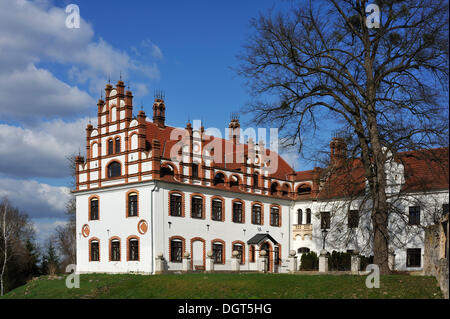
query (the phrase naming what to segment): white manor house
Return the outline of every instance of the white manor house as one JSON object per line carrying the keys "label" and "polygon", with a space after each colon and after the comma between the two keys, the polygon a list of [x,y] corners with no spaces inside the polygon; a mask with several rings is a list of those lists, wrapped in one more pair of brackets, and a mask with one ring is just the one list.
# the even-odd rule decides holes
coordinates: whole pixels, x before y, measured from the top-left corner
{"label": "white manor house", "polygon": [[[207,257],[213,258],[215,271],[230,270],[234,250],[241,271],[257,271],[261,251],[266,251],[269,272],[288,272],[287,259],[293,249],[299,258],[303,253],[321,251],[324,245],[327,251],[358,252],[366,257],[372,254],[371,245],[370,201],[366,196],[366,183],[359,160],[347,158],[347,146],[342,138],[333,138],[330,144],[330,163],[327,167],[297,172],[280,156],[265,149],[262,142],[256,143],[251,138],[244,144],[238,119],[234,117],[229,125],[229,139],[207,136],[203,127],[194,129],[189,122],[184,130],[166,126],[164,97],[157,96],[153,105],[153,118],[150,122],[142,109],[133,117],[132,92],[126,91],[123,81],[118,81],[115,87],[107,83],[105,98],[98,101],[98,127],[88,124],[86,130],[86,157],[76,157],[76,222],[77,272],[124,273],[128,272],[154,274],[157,260],[163,258],[165,271],[181,271],[185,254],[191,257],[190,270],[198,271],[204,270]],[[423,226],[433,223],[438,217],[447,212],[449,199],[448,148],[396,154],[385,163],[388,180],[387,194],[392,208],[396,213],[391,214],[390,229],[391,267],[397,270],[421,270],[423,266],[424,234]],[[439,160],[430,160],[430,153]]]}

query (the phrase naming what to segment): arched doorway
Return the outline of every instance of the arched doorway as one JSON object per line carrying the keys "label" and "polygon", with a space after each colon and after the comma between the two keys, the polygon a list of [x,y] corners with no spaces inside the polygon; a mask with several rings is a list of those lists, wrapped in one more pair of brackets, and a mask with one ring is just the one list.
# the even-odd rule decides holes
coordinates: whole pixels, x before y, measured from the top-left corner
{"label": "arched doorway", "polygon": [[273,252],[272,245],[268,242],[264,242],[260,247],[260,251],[265,250],[266,252],[266,256],[268,256],[268,271],[271,272],[273,271]]}
{"label": "arched doorway", "polygon": [[205,248],[206,243],[205,243],[204,239],[200,238],[196,237],[198,238],[193,238],[191,241],[191,254],[192,270],[205,270],[205,252],[206,246]]}

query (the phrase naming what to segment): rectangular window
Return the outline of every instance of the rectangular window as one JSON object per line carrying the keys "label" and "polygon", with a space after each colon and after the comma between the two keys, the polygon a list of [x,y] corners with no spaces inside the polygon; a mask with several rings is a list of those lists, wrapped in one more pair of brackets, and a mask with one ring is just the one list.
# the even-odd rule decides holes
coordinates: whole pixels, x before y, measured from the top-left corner
{"label": "rectangular window", "polygon": [[222,201],[220,200],[213,200],[212,203],[212,219],[216,221],[222,221]]}
{"label": "rectangular window", "polygon": [[90,211],[90,219],[93,220],[98,220],[99,218],[99,216],[98,211],[99,213],[98,206],[98,199],[95,198],[90,201],[91,208]]}
{"label": "rectangular window", "polygon": [[321,229],[329,229],[330,227],[330,220],[331,222],[330,212],[321,212]]}
{"label": "rectangular window", "polygon": [[109,155],[113,154],[113,140],[111,139],[109,140],[108,141],[108,153]]}
{"label": "rectangular window", "polygon": [[129,260],[131,261],[135,261],[139,260],[139,249],[138,240],[134,239],[131,239],[129,242]]}
{"label": "rectangular window", "polygon": [[202,214],[203,208],[203,201],[201,197],[194,197],[192,198],[191,217],[194,218],[203,218]]}
{"label": "rectangular window", "polygon": [[129,207],[128,215],[129,217],[138,216],[137,198],[137,194],[135,193],[128,195],[128,209]]}
{"label": "rectangular window", "polygon": [[418,206],[410,206],[409,209],[409,225],[420,225],[420,207]]}
{"label": "rectangular window", "polygon": [[171,252],[170,261],[173,262],[182,262],[182,241],[178,240],[172,240],[171,243]]}
{"label": "rectangular window", "polygon": [[111,261],[120,261],[120,241],[116,240],[115,240],[111,242]]}
{"label": "rectangular window", "polygon": [[348,214],[348,227],[351,228],[357,228],[359,224],[359,211],[357,210],[350,210]]}
{"label": "rectangular window", "polygon": [[243,256],[244,258],[243,253],[243,246],[239,244],[235,244],[234,246],[233,244],[233,251],[238,251],[239,253],[237,257],[240,261],[240,264],[243,264],[244,263]]}
{"label": "rectangular window", "polygon": [[222,260],[223,252],[223,245],[218,243],[214,243],[213,246],[213,257],[214,263],[221,264],[223,263],[223,258]]}
{"label": "rectangular window", "polygon": [[91,242],[91,261],[99,261],[99,244],[96,240],[96,242]]}
{"label": "rectangular window", "polygon": [[407,267],[421,267],[421,249],[419,248],[411,248],[407,249]]}
{"label": "rectangular window", "polygon": [[121,149],[120,145],[121,147],[120,142],[120,138],[116,138],[115,143],[115,153],[120,153],[120,147]]}
{"label": "rectangular window", "polygon": [[257,205],[253,205],[252,210],[252,223],[257,225],[261,225],[261,206]]}
{"label": "rectangular window", "polygon": [[178,216],[178,217],[182,216],[182,196],[178,194],[171,194],[170,197],[170,215],[173,216]]}
{"label": "rectangular window", "polygon": [[306,224],[311,224],[311,211],[312,210],[308,209],[306,211]]}
{"label": "rectangular window", "polygon": [[279,226],[279,209],[276,207],[272,207],[271,210],[270,221],[270,225],[273,226]]}
{"label": "rectangular window", "polygon": [[198,164],[192,164],[192,175],[194,178],[198,178]]}
{"label": "rectangular window", "polygon": [[242,203],[238,202],[234,202],[233,205],[233,222],[237,223],[241,223],[243,222],[242,217]]}

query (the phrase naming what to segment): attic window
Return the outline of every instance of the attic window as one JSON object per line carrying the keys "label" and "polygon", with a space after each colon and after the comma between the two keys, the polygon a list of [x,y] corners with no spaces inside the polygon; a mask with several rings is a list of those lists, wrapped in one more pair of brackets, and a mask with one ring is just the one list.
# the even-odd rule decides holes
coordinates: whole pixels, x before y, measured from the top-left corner
{"label": "attic window", "polygon": [[160,173],[160,177],[169,176],[173,176],[174,174],[173,168],[169,165],[162,167]]}
{"label": "attic window", "polygon": [[214,185],[223,184],[224,182],[224,175],[221,173],[217,173],[214,178],[214,182],[213,180]]}
{"label": "attic window", "polygon": [[298,195],[310,194],[311,192],[311,187],[307,185],[304,185],[300,186],[297,190]]}

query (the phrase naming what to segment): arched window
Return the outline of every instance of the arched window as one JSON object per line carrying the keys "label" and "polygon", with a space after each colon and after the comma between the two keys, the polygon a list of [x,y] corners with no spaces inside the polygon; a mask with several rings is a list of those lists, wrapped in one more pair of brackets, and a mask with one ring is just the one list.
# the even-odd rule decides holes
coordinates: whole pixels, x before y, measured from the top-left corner
{"label": "arched window", "polygon": [[212,247],[213,257],[214,263],[219,264],[223,264],[224,262],[224,246],[221,242],[215,241],[217,242],[213,242]]}
{"label": "arched window", "polygon": [[113,161],[115,162],[113,162],[109,164],[107,169],[108,175],[109,178],[116,177],[120,176],[121,174],[121,166],[119,162]]}
{"label": "arched window", "polygon": [[303,213],[302,209],[298,209],[297,212],[297,224],[300,225],[302,224],[303,218]]}
{"label": "arched window", "polygon": [[225,180],[224,174],[220,173],[217,173],[214,178],[213,183],[214,185],[223,184],[224,184]]}
{"label": "arched window", "polygon": [[271,191],[271,195],[276,195],[278,191],[278,183],[274,182],[271,184],[270,193]]}
{"label": "arched window", "polygon": [[279,207],[275,206],[273,206],[272,208],[271,206],[270,217],[270,225],[273,226],[280,226],[280,216]]}
{"label": "arched window", "polygon": [[99,203],[98,198],[95,197],[90,200],[90,220],[98,220],[99,218]]}
{"label": "arched window", "polygon": [[120,261],[120,240],[116,238],[114,239],[112,239],[110,243],[110,260],[113,261]]}
{"label": "arched window", "polygon": [[97,240],[91,240],[90,243],[90,261],[98,261],[100,260],[99,249],[99,241]]}
{"label": "arched window", "polygon": [[252,224],[261,225],[262,223],[262,212],[261,205],[257,204],[254,204],[252,207]]}
{"label": "arched window", "polygon": [[120,137],[116,137],[115,142],[115,153],[120,153],[121,149],[121,146]]}
{"label": "arched window", "polygon": [[138,194],[135,192],[133,192],[128,194],[128,217],[133,217],[138,216]]}
{"label": "arched window", "polygon": [[172,167],[173,166],[167,165],[162,167],[161,168],[160,173],[160,177],[169,176],[174,176],[174,171]]}
{"label": "arched window", "polygon": [[194,218],[199,218],[199,219],[203,218],[203,198],[199,196],[193,196],[191,202],[191,217]]}
{"label": "arched window", "polygon": [[253,176],[253,188],[257,188],[259,187],[259,183],[258,181],[259,175],[258,173],[254,173]]}
{"label": "arched window", "polygon": [[233,222],[238,223],[243,223],[243,203],[239,201],[234,201],[233,204],[233,214],[232,218]]}
{"label": "arched window", "polygon": [[170,242],[170,249],[171,247],[170,254],[170,261],[173,262],[181,263],[182,261],[183,248],[183,244],[182,240],[178,239],[172,239]]}
{"label": "arched window", "polygon": [[311,224],[311,211],[308,207],[306,210],[306,224]]}
{"label": "arched window", "polygon": [[110,139],[108,141],[108,155],[114,154],[113,153],[113,141],[114,140]]}
{"label": "arched window", "polygon": [[219,221],[223,221],[223,202],[222,200],[217,198],[213,198],[212,200],[211,215],[212,220]]}
{"label": "arched window", "polygon": [[239,260],[240,264],[244,264],[245,257],[244,254],[244,248],[243,244],[239,243],[235,243],[232,248],[232,252],[237,251],[238,251],[238,255],[237,257]]}
{"label": "arched window", "polygon": [[128,260],[131,261],[138,261],[139,259],[139,240],[136,238],[130,238],[128,241]]}

